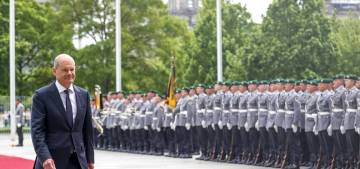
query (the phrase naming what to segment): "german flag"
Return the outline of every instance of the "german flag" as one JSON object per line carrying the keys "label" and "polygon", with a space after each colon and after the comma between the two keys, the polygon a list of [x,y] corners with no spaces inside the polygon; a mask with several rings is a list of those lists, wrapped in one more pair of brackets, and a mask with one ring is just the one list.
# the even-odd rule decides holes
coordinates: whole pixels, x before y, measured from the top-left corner
{"label": "german flag", "polygon": [[169,78],[167,90],[166,95],[166,102],[171,108],[175,108],[176,106],[176,99],[175,95],[176,85],[176,72],[175,63],[174,59],[173,59],[171,67],[171,73]]}

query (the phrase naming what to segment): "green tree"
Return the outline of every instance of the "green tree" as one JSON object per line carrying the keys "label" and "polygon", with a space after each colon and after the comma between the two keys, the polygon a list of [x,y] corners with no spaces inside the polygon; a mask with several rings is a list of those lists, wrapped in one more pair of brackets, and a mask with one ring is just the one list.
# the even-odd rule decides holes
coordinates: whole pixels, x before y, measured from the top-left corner
{"label": "green tree", "polygon": [[324,12],[323,4],[323,0],[309,0],[305,1],[293,0],[276,0],[270,6],[261,26],[261,33],[257,38],[253,39],[255,45],[251,47],[252,52],[245,59],[247,74],[248,79],[262,79],[285,78],[293,78],[300,79],[315,76],[331,76],[336,69],[335,66],[337,63],[335,47],[330,38],[331,28],[331,22]]}
{"label": "green tree", "polygon": [[[190,43],[188,53],[190,59],[187,64],[189,65],[184,75],[187,85],[200,82],[208,83],[216,81],[216,75],[217,71],[216,66],[216,13],[215,6],[216,4],[214,0],[205,0],[203,3],[203,7],[199,14],[197,24],[194,29],[196,40]],[[251,16],[244,7],[239,4],[232,4],[226,1],[227,2],[223,2],[222,14],[223,22],[222,20],[223,59],[224,75],[225,79],[245,79],[245,72],[242,59],[246,54],[245,50],[252,36],[254,28],[255,27],[251,20]]]}
{"label": "green tree", "polygon": [[[58,17],[51,7],[47,4],[42,5],[33,0],[18,0],[15,4],[15,14],[16,42],[15,46],[16,54],[16,84],[17,88],[16,93],[18,95],[31,95],[34,90],[40,86],[47,84],[52,78],[51,72],[52,58],[59,51],[71,53],[72,45],[71,39],[72,35],[67,29],[68,25],[65,24],[59,25],[56,19]],[[9,80],[8,58],[9,54],[8,41],[8,34],[9,30],[8,26],[9,10],[8,12],[9,6],[8,1],[2,0],[0,1],[1,9],[0,21],[2,26],[0,38],[1,48],[0,50],[5,62],[0,63],[2,68],[6,68],[1,73],[5,80],[1,82],[2,89],[2,94],[8,95],[8,86]]]}

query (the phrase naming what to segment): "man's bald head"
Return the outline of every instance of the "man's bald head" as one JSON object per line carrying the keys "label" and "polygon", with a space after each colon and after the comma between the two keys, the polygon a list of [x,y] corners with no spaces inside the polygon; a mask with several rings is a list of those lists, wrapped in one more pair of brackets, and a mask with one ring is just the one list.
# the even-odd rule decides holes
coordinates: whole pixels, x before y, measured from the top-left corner
{"label": "man's bald head", "polygon": [[53,73],[56,78],[58,82],[66,88],[69,88],[72,83],[74,82],[75,78],[75,62],[73,58],[69,55],[65,54],[61,54],[57,56],[56,56],[54,60],[53,71]]}
{"label": "man's bald head", "polygon": [[68,61],[73,62],[75,66],[75,62],[74,60],[70,55],[66,54],[61,54],[57,56],[56,56],[54,60],[53,67],[55,69],[62,63],[60,62]]}

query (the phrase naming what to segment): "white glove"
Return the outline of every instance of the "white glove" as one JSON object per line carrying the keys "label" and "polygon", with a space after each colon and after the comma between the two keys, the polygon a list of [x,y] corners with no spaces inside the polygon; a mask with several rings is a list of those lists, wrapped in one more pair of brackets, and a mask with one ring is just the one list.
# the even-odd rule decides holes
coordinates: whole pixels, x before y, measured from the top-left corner
{"label": "white glove", "polygon": [[247,122],[246,122],[244,126],[246,131],[248,132],[249,130],[249,126]]}
{"label": "white glove", "polygon": [[215,129],[215,124],[213,122],[211,125],[213,129],[214,131]]}
{"label": "white glove", "polygon": [[162,130],[159,128],[160,127],[156,128],[157,132],[160,132]]}
{"label": "white glove", "polygon": [[360,133],[360,128],[356,128],[356,131],[359,135]]}
{"label": "white glove", "polygon": [[346,133],[346,131],[343,125],[341,125],[340,128],[341,133],[344,134]]}
{"label": "white glove", "polygon": [[331,124],[330,124],[327,129],[327,132],[329,136],[332,136],[332,128]]}
{"label": "white glove", "polygon": [[22,124],[21,123],[17,123],[17,126],[18,128],[22,126]]}
{"label": "white glove", "polygon": [[274,129],[276,133],[278,132],[278,128],[277,125],[274,125]]}
{"label": "white glove", "polygon": [[223,125],[221,119],[218,123],[218,126],[222,128]]}
{"label": "white glove", "polygon": [[257,131],[259,131],[259,127],[258,120],[255,124],[255,127]]}
{"label": "white glove", "polygon": [[206,123],[203,119],[201,122],[202,127],[205,128],[206,128]]}
{"label": "white glove", "polygon": [[298,129],[296,125],[292,125],[291,127],[292,127],[294,133],[298,133],[297,132]]}
{"label": "white glove", "polygon": [[318,136],[318,132],[315,125],[313,128],[313,131],[316,136],[317,134]]}
{"label": "white glove", "polygon": [[124,127],[124,130],[127,130],[129,128],[126,124]]}
{"label": "white glove", "polygon": [[175,127],[177,127],[173,124],[169,126],[171,127],[170,128],[175,131]]}
{"label": "white glove", "polygon": [[191,126],[190,123],[186,123],[185,126],[186,129],[189,130],[190,130]]}
{"label": "white glove", "polygon": [[227,126],[228,130],[231,130],[232,126],[230,123],[227,123]]}
{"label": "white glove", "polygon": [[148,130],[148,126],[144,126],[144,129],[147,130]]}

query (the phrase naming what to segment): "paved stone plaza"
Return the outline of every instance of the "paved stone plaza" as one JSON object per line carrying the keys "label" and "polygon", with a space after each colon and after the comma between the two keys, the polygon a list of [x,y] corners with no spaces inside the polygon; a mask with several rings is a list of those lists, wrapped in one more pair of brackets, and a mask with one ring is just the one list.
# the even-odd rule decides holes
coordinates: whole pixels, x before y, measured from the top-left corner
{"label": "paved stone plaza", "polygon": [[[263,167],[257,167],[242,165],[231,164],[200,161],[192,159],[179,159],[164,157],[123,153],[118,152],[114,152],[95,150],[95,167],[98,169],[219,169],[258,169]],[[35,159],[35,155],[30,138],[31,135],[25,134],[24,147],[11,147],[10,135],[4,134],[0,134],[0,154],[20,157],[28,159]]]}

